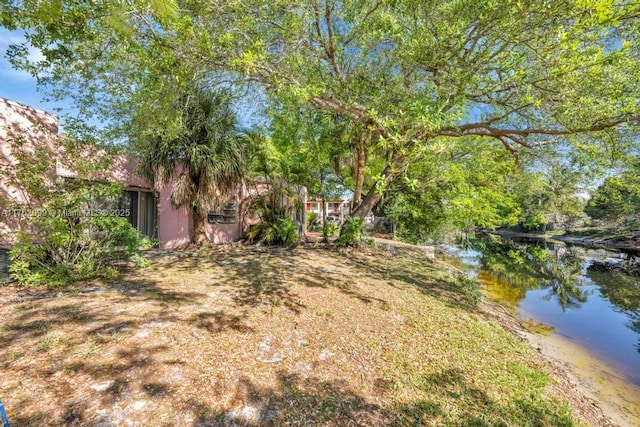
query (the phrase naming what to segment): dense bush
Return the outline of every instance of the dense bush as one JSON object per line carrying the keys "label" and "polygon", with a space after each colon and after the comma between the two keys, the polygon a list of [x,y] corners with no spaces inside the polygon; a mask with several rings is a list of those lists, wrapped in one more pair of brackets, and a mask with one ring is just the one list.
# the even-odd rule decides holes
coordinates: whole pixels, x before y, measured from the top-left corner
{"label": "dense bush", "polygon": [[[0,200],[4,215],[15,217],[19,220],[19,230],[12,236],[15,243],[10,252],[10,275],[20,284],[30,284],[58,286],[74,281],[113,274],[116,266],[132,262],[139,266],[146,262],[140,253],[141,248],[150,246],[151,242],[143,236],[124,218],[115,216],[121,213],[112,207],[117,207],[122,190],[120,185],[103,183],[110,179],[101,172],[111,170],[111,156],[109,150],[62,138],[55,140],[56,146],[44,146],[34,152],[20,135],[12,135],[8,140],[13,157],[18,161],[16,167],[3,170],[0,178],[22,189],[25,199],[22,204],[16,204],[15,200],[7,198]],[[76,178],[62,179],[56,175],[56,161],[75,172]]]}
{"label": "dense bush", "polygon": [[334,236],[338,233],[339,229],[338,225],[336,223],[332,223],[326,222],[322,227],[323,240],[326,242],[329,238]]}
{"label": "dense bush", "polygon": [[361,243],[363,234],[363,219],[358,216],[353,216],[348,218],[347,218],[345,222],[342,227],[341,234],[338,240],[338,246],[357,246]]}
{"label": "dense bush", "polygon": [[585,213],[594,219],[610,222],[614,222],[636,214],[640,213],[640,179],[632,173],[628,172],[619,177],[611,177],[605,180],[597,189],[592,196],[585,208]]}
{"label": "dense bush", "polygon": [[38,285],[45,284],[50,287],[59,286],[75,281],[97,277],[109,277],[115,273],[115,266],[123,262],[132,262],[139,267],[148,263],[140,253],[140,249],[149,247],[153,244],[132,226],[126,219],[113,216],[92,216],[84,219],[51,215],[35,219],[32,224],[31,233],[23,230],[18,233],[16,242],[10,251],[11,263],[9,268],[11,276],[20,284],[25,285],[33,284]]}
{"label": "dense bush", "polygon": [[635,232],[640,231],[640,215],[636,215],[628,217],[625,220],[624,225],[627,229]]}
{"label": "dense bush", "polygon": [[252,242],[263,242],[270,245],[277,245],[285,247],[294,247],[299,241],[299,226],[297,222],[290,218],[278,218],[273,221],[262,221],[252,226],[247,233],[247,238]]}
{"label": "dense bush", "polygon": [[525,230],[530,231],[542,231],[545,227],[547,223],[547,218],[543,213],[539,211],[535,211],[527,215],[524,219],[522,226]]}
{"label": "dense bush", "polygon": [[318,229],[320,225],[318,214],[314,212],[309,212],[307,215],[307,229],[311,231],[314,231]]}
{"label": "dense bush", "polygon": [[439,235],[441,231],[449,228],[447,214],[444,203],[440,199],[442,193],[420,188],[421,191],[413,191],[409,189],[402,193],[393,193],[386,207],[386,216],[396,224],[395,236],[398,240],[414,243],[422,243],[427,242]]}
{"label": "dense bush", "polygon": [[252,242],[261,242],[271,245],[278,245],[286,247],[294,247],[299,241],[301,229],[300,223],[291,218],[302,210],[303,206],[299,198],[299,193],[284,181],[279,179],[269,179],[269,190],[264,194],[254,197],[246,206],[246,212],[259,216],[260,222],[252,226],[247,233],[247,239]]}

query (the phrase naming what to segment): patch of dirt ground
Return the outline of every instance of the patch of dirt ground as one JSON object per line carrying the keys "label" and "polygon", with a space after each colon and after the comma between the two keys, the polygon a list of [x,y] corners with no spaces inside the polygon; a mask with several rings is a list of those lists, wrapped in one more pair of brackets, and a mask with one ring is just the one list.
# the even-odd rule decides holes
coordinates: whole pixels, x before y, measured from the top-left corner
{"label": "patch of dirt ground", "polygon": [[411,248],[366,248],[356,251],[340,251],[315,243],[288,250],[232,245],[183,251],[151,251],[152,267],[127,272],[112,282],[94,283],[43,296],[47,289],[0,288],[0,396],[7,409],[11,425],[84,425],[107,426],[136,425],[172,426],[263,425],[572,425],[579,422],[605,427],[609,422],[590,401],[566,397],[577,392],[562,380],[549,379],[548,366],[521,340],[469,304],[445,265],[436,263]]}

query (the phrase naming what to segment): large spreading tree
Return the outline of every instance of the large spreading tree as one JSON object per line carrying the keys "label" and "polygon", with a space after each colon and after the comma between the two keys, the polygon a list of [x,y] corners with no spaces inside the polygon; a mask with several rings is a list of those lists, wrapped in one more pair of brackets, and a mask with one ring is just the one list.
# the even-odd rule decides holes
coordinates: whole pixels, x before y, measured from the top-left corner
{"label": "large spreading tree", "polygon": [[[156,133],[173,127],[171,90],[197,77],[236,87],[258,88],[293,112],[309,109],[351,123],[355,169],[353,178],[356,204],[351,214],[364,217],[415,159],[443,152],[451,139],[471,136],[498,143],[514,155],[551,144],[568,143],[597,157],[606,147],[600,143],[617,139],[616,132],[634,132],[640,118],[640,3],[623,0],[429,0],[281,1],[251,0],[158,2],[154,0],[92,4],[79,1],[39,2],[6,0],[1,18],[5,26],[28,29],[28,42],[43,49],[45,59],[31,68],[45,84],[53,85],[53,95],[75,96],[85,111],[108,111],[120,129],[127,129],[133,110],[143,110],[157,120]],[[9,53],[17,65],[26,66],[27,50],[16,48]]]}
{"label": "large spreading tree", "polygon": [[[236,71],[261,83],[275,96],[284,97],[299,106],[318,109],[358,124],[368,135],[360,139],[371,146],[383,148],[386,161],[354,214],[365,215],[379,200],[386,187],[404,173],[408,164],[423,152],[437,151],[447,139],[473,135],[496,141],[513,153],[562,141],[574,135],[592,135],[612,129],[637,124],[639,118],[638,65],[638,5],[631,2],[597,1],[553,1],[533,2],[511,1],[362,1],[340,2],[330,0],[303,2],[224,2],[190,11],[216,49],[201,56],[213,68],[236,67]],[[242,15],[241,6],[250,7]]]}

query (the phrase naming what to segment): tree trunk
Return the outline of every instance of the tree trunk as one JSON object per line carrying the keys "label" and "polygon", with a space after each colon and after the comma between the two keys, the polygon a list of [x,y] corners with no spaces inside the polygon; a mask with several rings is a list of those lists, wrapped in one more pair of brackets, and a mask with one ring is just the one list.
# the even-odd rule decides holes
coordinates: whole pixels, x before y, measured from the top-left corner
{"label": "tree trunk", "polygon": [[194,207],[192,210],[193,216],[193,227],[194,233],[192,242],[198,245],[202,245],[208,242],[207,241],[205,230],[205,223],[206,215],[202,214],[198,208]]}
{"label": "tree trunk", "polygon": [[[382,198],[382,194],[376,192],[375,185],[369,191],[365,197],[352,212],[351,216],[359,216],[363,218],[369,214],[375,206]],[[400,154],[395,156],[391,163],[386,166],[383,171],[383,174],[385,186],[389,186],[393,181],[401,175],[406,161],[406,155]]]}
{"label": "tree trunk", "polygon": [[303,205],[302,204],[301,221],[301,230],[302,234],[306,239],[307,235],[307,225],[308,219],[306,206],[307,204],[307,192],[306,187],[304,190],[300,189],[298,191],[299,194],[303,196],[304,197],[301,197]]}
{"label": "tree trunk", "polygon": [[362,195],[364,181],[364,177],[367,158],[366,143],[365,139],[366,137],[364,132],[362,132],[357,141],[356,152],[357,161],[354,179],[355,179],[355,188],[351,208],[351,212],[354,212],[360,203]]}
{"label": "tree trunk", "polygon": [[358,216],[362,218],[366,217],[381,199],[382,195],[376,192],[374,187],[369,191],[365,197],[353,211],[350,216]]}
{"label": "tree trunk", "polygon": [[[377,192],[375,186],[373,186],[364,198],[352,212],[350,216],[351,217],[357,216],[363,218],[367,216],[382,198],[382,194]],[[385,167],[383,171],[384,182],[386,186],[390,185],[397,178],[402,175],[404,166],[407,158],[404,154],[400,154],[395,156],[392,162]],[[340,235],[342,236],[344,232],[344,223],[340,231]]]}
{"label": "tree trunk", "polygon": [[327,228],[327,224],[326,217],[327,219],[326,202],[325,176],[322,172],[320,175],[321,191],[321,203],[322,203],[320,211],[321,218],[322,230],[323,237],[322,241],[326,243],[328,242]]}

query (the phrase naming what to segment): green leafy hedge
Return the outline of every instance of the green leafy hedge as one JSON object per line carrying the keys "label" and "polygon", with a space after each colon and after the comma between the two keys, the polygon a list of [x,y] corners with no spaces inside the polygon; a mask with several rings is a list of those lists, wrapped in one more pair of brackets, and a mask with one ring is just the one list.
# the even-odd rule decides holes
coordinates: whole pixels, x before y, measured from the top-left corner
{"label": "green leafy hedge", "polygon": [[299,241],[299,227],[297,222],[290,218],[279,218],[272,221],[268,221],[264,220],[252,226],[247,233],[247,238],[252,242],[263,242],[270,245],[277,245],[285,247],[294,247]]}

